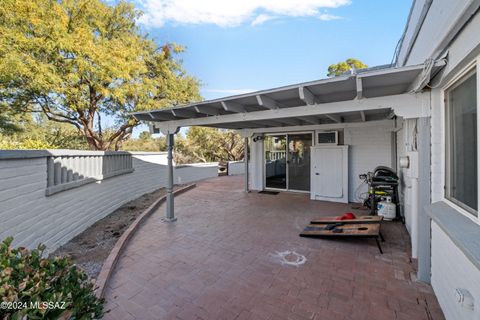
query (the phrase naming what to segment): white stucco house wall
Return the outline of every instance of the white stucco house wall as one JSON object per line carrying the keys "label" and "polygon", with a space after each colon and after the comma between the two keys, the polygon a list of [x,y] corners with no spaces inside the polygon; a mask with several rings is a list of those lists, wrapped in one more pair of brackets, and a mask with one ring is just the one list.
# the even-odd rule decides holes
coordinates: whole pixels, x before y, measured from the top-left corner
{"label": "white stucco house wall", "polygon": [[478,215],[479,173],[478,136],[480,75],[480,0],[415,0],[412,6],[408,21],[396,51],[394,64],[355,71],[341,76],[196,103],[179,107],[135,114],[136,119],[148,122],[153,132],[160,131],[172,138],[180,127],[203,126],[238,130],[248,144],[245,186],[246,191],[271,189],[309,193],[312,200],[358,202],[367,189],[358,176],[380,166],[392,167],[400,178],[400,209],[411,237],[412,257],[418,260],[418,280],[431,283],[447,319],[480,319],[480,221]]}

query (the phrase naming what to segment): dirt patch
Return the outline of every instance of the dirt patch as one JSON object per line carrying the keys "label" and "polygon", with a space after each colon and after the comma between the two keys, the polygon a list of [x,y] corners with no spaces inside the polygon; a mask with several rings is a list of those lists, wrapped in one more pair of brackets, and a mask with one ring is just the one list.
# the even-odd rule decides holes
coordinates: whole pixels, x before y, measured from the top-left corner
{"label": "dirt patch", "polygon": [[[69,255],[75,264],[85,270],[89,277],[93,279],[97,277],[101,270],[102,266],[118,239],[143,211],[161,197],[166,194],[166,189],[162,188],[147,194],[127,203],[104,218],[96,222],[87,229],[51,254],[51,256],[62,256]],[[183,186],[175,186],[176,189]]]}

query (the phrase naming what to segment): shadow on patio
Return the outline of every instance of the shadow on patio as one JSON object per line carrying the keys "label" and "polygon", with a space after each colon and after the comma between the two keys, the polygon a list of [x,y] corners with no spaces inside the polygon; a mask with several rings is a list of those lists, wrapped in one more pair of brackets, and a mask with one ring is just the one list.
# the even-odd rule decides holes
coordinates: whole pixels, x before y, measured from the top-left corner
{"label": "shadow on patio", "polygon": [[[106,292],[107,306],[111,311],[105,315],[105,319],[356,319],[444,319],[430,286],[412,281],[410,274],[415,271],[409,255],[408,235],[402,224],[388,222],[381,225],[386,242],[382,244],[384,255],[379,254],[374,239],[330,240],[302,238],[297,235],[312,218],[349,212],[362,213],[366,212],[352,210],[349,205],[308,200],[308,195],[289,193],[270,195],[243,192],[243,176],[215,178],[198,183],[196,188],[176,198],[176,214],[179,220],[173,224],[161,223],[165,208],[161,206],[135,234],[120,259]],[[294,251],[306,257],[306,263],[298,266],[285,265],[274,255],[286,251]]]}

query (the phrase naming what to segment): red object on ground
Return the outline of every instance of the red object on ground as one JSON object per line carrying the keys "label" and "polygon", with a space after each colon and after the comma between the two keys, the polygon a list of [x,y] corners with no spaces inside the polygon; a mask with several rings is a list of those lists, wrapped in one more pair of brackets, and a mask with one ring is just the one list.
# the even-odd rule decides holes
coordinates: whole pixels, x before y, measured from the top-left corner
{"label": "red object on ground", "polygon": [[341,216],[337,217],[336,220],[349,220],[356,219],[356,216],[352,213],[346,213]]}

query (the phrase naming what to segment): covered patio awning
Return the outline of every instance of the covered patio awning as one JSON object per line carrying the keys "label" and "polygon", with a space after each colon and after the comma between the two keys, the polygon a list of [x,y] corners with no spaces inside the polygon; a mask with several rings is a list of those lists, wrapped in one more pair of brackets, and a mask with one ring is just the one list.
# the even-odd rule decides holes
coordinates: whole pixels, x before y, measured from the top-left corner
{"label": "covered patio awning", "polygon": [[[425,107],[423,99],[424,95],[418,94],[436,73],[445,65],[446,60],[436,62],[430,61],[420,65],[397,68],[376,68],[361,70],[353,74],[315,81],[194,103],[187,105],[146,112],[133,113],[136,119],[149,122],[152,133],[161,132],[167,135],[168,163],[166,221],[175,221],[173,193],[173,154],[174,136],[181,127],[202,126],[240,130],[244,130],[245,145],[248,146],[248,131],[259,130],[276,130],[283,127],[302,127],[356,122],[379,121],[391,118],[400,111],[418,116]],[[245,191],[248,192],[248,162],[245,160]],[[244,159],[248,159],[248,148],[246,146]]]}
{"label": "covered patio awning", "polygon": [[176,128],[190,126],[203,126],[230,129],[247,129],[327,124],[381,120],[390,117],[397,101],[400,105],[417,104],[413,93],[423,89],[424,84],[445,65],[445,61],[441,60],[429,65],[425,64],[396,68],[376,68],[360,70],[355,74],[346,75],[249,93],[193,103],[186,105],[145,112],[133,113],[136,119],[153,123],[154,131],[175,132]]}

